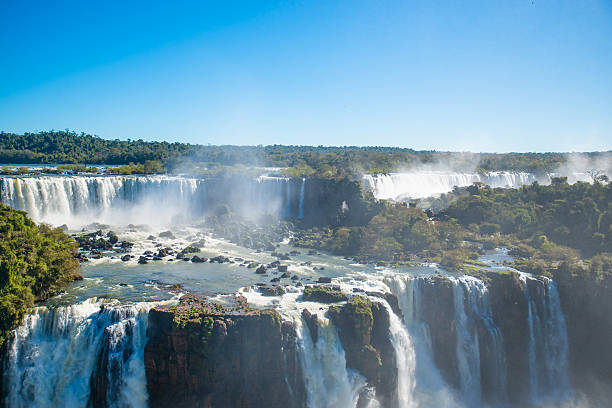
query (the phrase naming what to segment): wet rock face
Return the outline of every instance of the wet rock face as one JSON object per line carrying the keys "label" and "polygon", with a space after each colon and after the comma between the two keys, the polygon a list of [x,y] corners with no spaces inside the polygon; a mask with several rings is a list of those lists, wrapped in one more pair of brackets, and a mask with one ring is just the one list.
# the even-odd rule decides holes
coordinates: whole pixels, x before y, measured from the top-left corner
{"label": "wet rock face", "polygon": [[609,399],[612,394],[612,355],[610,351],[612,335],[612,276],[605,276],[598,278],[577,273],[573,274],[561,268],[556,277],[562,306],[566,319],[568,333],[570,370],[572,383],[579,390],[584,392],[592,398],[591,406],[604,406],[609,404]]}
{"label": "wet rock face", "polygon": [[[491,274],[487,283],[492,310],[493,318],[500,330],[503,338],[506,354],[507,376],[507,391],[510,402],[517,403],[526,401],[529,397],[530,389],[528,351],[529,332],[528,321],[528,304],[524,292],[524,287],[517,274]],[[490,384],[491,374],[484,371],[481,376],[483,384],[483,396],[484,400],[490,400],[493,396],[489,394],[491,389]],[[486,361],[495,357],[487,354],[487,349],[481,346],[482,361]],[[479,335],[479,340],[483,337]]]}
{"label": "wet rock face", "polygon": [[434,361],[445,381],[454,387],[459,388],[459,376],[456,358],[457,340],[454,317],[454,301],[452,284],[446,277],[433,275],[422,283],[422,294],[421,298],[422,304],[421,308],[422,318],[429,326],[432,350]]}
{"label": "wet rock face", "polygon": [[295,354],[295,332],[291,324],[282,323],[277,312],[269,310],[254,310],[239,301],[234,307],[221,307],[196,298],[186,298],[175,308],[162,307],[151,310],[149,317],[148,342],[145,351],[145,361],[150,407],[257,407],[270,406],[293,407],[303,406],[303,392],[298,388],[303,382]]}
{"label": "wet rock face", "polygon": [[329,307],[329,315],[333,323],[338,330],[339,337],[345,351],[346,363],[348,368],[355,369],[363,375],[371,386],[375,387],[377,397],[382,406],[392,406],[396,396],[397,382],[395,353],[389,338],[389,316],[387,310],[382,304],[371,301],[361,296],[352,296],[345,305]]}

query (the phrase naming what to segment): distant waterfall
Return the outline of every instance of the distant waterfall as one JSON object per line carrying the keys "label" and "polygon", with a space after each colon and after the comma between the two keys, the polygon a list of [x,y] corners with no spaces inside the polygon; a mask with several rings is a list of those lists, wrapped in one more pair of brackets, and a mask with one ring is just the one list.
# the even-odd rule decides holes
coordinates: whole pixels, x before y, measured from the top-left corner
{"label": "distant waterfall", "polygon": [[302,367],[306,390],[308,408],[356,408],[360,394],[366,383],[365,379],[357,372],[347,369],[344,350],[332,323],[326,319],[319,319],[317,343],[313,343],[307,324],[300,318],[296,318],[295,322],[298,336],[298,352]]}
{"label": "distant waterfall", "polygon": [[82,303],[64,307],[52,308],[40,307],[35,310],[16,331],[8,352],[8,367],[5,373],[6,401],[8,407],[86,407],[93,398],[102,398],[108,407],[146,407],[148,399],[143,355],[145,344],[148,311],[154,303],[118,304],[107,304],[94,300],[88,300]]}
{"label": "distant waterfall", "polygon": [[414,171],[416,172],[396,173],[363,176],[363,181],[366,187],[371,190],[377,199],[389,199],[397,201],[435,196],[452,191],[454,186],[463,187],[471,185],[475,182],[481,182],[492,187],[502,187],[515,188],[538,180],[534,174],[522,172],[492,172],[484,174],[474,173],[423,171]]}
{"label": "distant waterfall", "polygon": [[140,224],[167,225],[195,218],[202,218],[208,210],[219,204],[229,204],[237,213],[249,217],[267,214],[288,218],[295,216],[298,208],[303,216],[303,195],[300,195],[300,203],[296,203],[291,190],[290,178],[264,176],[254,179],[209,180],[181,177],[161,176],[28,176],[0,178],[0,201],[14,208],[26,211],[34,220],[55,225],[67,224],[71,229],[96,222],[114,225]]}
{"label": "distant waterfall", "polygon": [[568,371],[568,344],[567,331],[564,317],[561,311],[560,301],[555,282],[546,278],[542,280],[534,278],[526,274],[521,274],[521,279],[524,285],[524,291],[528,304],[529,349],[528,350],[531,399],[533,403],[568,399],[571,395]]}

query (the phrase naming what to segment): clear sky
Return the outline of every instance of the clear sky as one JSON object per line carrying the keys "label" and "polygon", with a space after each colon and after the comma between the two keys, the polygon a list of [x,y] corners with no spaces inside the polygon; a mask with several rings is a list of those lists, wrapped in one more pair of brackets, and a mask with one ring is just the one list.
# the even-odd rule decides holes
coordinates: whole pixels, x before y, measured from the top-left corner
{"label": "clear sky", "polygon": [[182,1],[46,1],[0,0],[0,130],[18,132],[68,128],[108,138],[158,140],[221,144],[393,145],[418,149],[487,151],[579,151],[612,149],[612,0],[388,1]]}

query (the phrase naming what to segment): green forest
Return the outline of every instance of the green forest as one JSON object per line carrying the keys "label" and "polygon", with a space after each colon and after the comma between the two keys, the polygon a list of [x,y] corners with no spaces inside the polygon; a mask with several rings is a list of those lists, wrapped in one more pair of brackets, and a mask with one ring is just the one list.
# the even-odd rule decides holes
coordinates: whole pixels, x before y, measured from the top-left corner
{"label": "green forest", "polygon": [[0,346],[6,339],[9,331],[15,327],[31,309],[36,301],[44,299],[54,295],[70,282],[79,277],[77,272],[78,264],[75,258],[76,250],[76,243],[60,229],[53,229],[45,225],[38,226],[26,216],[25,212],[14,210],[0,203]]}
{"label": "green forest", "polygon": [[478,266],[477,259],[483,248],[508,247],[516,258],[515,266],[537,274],[549,274],[565,262],[580,266],[586,273],[594,268],[597,273],[612,273],[612,184],[597,182],[592,184],[580,182],[570,185],[565,178],[556,178],[550,186],[534,184],[517,189],[495,189],[477,184],[464,189],[466,194],[460,196],[446,209],[435,215],[401,203],[384,203],[376,214],[365,225],[309,228],[296,233],[294,243],[299,246],[314,247],[340,255],[354,257],[359,260],[400,264],[418,260],[435,261],[452,270],[461,270],[469,272],[470,266]]}
{"label": "green forest", "polygon": [[[566,161],[566,155],[559,153],[457,153],[433,151],[418,151],[408,148],[389,147],[327,146],[284,146],[280,145],[258,146],[224,146],[196,145],[184,143],[152,142],[140,140],[109,140],[83,133],[78,133],[66,130],[19,134],[0,132],[0,162],[7,164],[47,164],[112,165],[133,166],[116,172],[124,174],[146,171],[143,167],[147,161],[157,163],[155,171],[187,172],[194,173],[208,172],[219,173],[224,166],[254,166],[283,167],[286,174],[293,177],[346,178],[356,178],[365,172],[370,173],[390,172],[403,167],[442,163],[450,167],[476,169],[482,171],[506,170],[510,171],[551,172]],[[601,153],[589,153],[594,157]]]}

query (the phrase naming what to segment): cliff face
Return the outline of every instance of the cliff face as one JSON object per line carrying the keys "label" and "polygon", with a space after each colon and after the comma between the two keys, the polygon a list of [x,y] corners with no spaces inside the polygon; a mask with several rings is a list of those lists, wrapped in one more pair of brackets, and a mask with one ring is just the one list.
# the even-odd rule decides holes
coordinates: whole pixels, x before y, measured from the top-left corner
{"label": "cliff face", "polygon": [[389,338],[389,316],[387,310],[381,303],[373,302],[361,296],[353,296],[345,305],[330,307],[329,314],[330,318],[338,330],[339,337],[345,351],[347,367],[357,370],[367,379],[369,385],[375,387],[377,399],[383,407],[394,406],[397,387],[397,366],[394,349]]}
{"label": "cliff face", "polygon": [[303,223],[305,227],[314,226],[338,226],[342,225],[346,226],[365,225],[375,214],[375,206],[379,205],[375,201],[366,199],[362,192],[361,182],[344,179],[338,180],[314,179],[308,179],[305,185]]}
{"label": "cliff face", "polygon": [[148,333],[149,341],[145,350],[145,363],[150,407],[254,407],[273,406],[294,407],[303,406],[304,396],[301,374],[295,353],[295,331],[291,325],[282,322],[278,313],[270,310],[252,310],[243,302],[239,301],[236,306],[228,308],[216,306],[199,299],[189,298],[182,300],[179,306],[171,308],[156,308],[150,311]]}
{"label": "cliff face", "polygon": [[[524,402],[528,399],[530,390],[528,352],[529,331],[528,322],[528,304],[524,292],[524,287],[517,273],[500,274],[493,273],[486,276],[493,319],[499,328],[503,338],[506,355],[505,357],[507,369],[507,392],[509,401],[515,403]],[[483,396],[485,400],[493,401],[495,397],[491,382],[493,378],[487,368],[487,364],[483,364],[481,368],[481,376],[483,384]],[[496,357],[489,353],[486,348],[481,347],[481,353],[484,361],[491,361]],[[484,328],[479,327],[479,343],[484,345]]]}
{"label": "cliff face", "polygon": [[[527,323],[527,305],[522,284],[516,273],[506,274],[491,273],[480,276],[488,286],[492,318],[499,328],[504,342],[507,371],[507,388],[508,400],[513,403],[523,403],[529,398],[529,374],[527,352],[529,335]],[[436,275],[421,281],[421,292],[420,319],[428,324],[433,359],[443,378],[449,385],[456,389],[460,388],[460,377],[457,358],[457,339],[453,287],[454,283],[446,277]],[[483,401],[495,404],[501,397],[496,384],[498,374],[493,371],[496,358],[490,345],[490,336],[484,323],[480,317],[474,316],[478,339],[480,362],[480,373]]]}
{"label": "cliff face", "polygon": [[612,276],[595,277],[582,274],[574,274],[561,269],[557,275],[558,288],[563,310],[565,314],[570,348],[569,356],[571,377],[573,385],[580,391],[586,393],[593,401],[594,406],[605,406],[612,394],[612,354],[610,350],[612,340]]}

